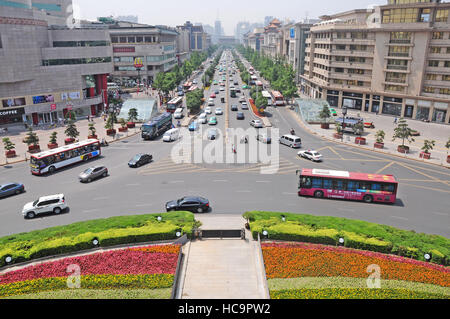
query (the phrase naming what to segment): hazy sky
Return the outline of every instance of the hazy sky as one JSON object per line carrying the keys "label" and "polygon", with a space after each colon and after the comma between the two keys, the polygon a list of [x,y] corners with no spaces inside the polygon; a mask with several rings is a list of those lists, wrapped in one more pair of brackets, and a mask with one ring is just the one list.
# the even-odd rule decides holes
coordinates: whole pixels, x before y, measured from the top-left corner
{"label": "hazy sky", "polygon": [[353,9],[362,9],[372,5],[379,5],[386,4],[388,0],[314,0],[310,1],[298,0],[194,0],[188,1],[172,0],[72,0],[75,7],[75,16],[94,21],[98,16],[138,15],[140,23],[144,23],[152,25],[166,25],[171,26],[182,25],[186,21],[199,22],[213,26],[218,16],[227,35],[234,35],[234,30],[238,21],[263,22],[265,16],[274,16],[280,19],[290,18],[296,21],[302,19],[307,15],[311,18],[316,18],[321,15],[341,12]]}

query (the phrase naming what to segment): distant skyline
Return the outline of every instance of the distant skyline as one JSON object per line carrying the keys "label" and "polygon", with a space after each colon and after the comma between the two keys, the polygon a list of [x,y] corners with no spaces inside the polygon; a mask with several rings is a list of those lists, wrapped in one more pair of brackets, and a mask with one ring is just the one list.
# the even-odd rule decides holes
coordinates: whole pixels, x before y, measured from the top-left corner
{"label": "distant skyline", "polygon": [[290,19],[296,21],[302,20],[307,16],[311,18],[317,18],[322,15],[336,13],[356,9],[363,9],[373,5],[385,5],[388,0],[369,0],[351,1],[317,0],[313,2],[305,1],[280,0],[276,1],[270,0],[230,0],[221,5],[214,4],[210,1],[204,0],[181,1],[177,0],[154,1],[136,0],[129,0],[125,2],[121,0],[73,0],[76,18],[95,20],[101,16],[115,16],[138,15],[140,23],[155,25],[165,25],[173,27],[184,24],[186,21],[197,22],[214,26],[217,18],[222,22],[222,26],[226,35],[234,35],[236,24],[241,21],[246,21],[251,23],[264,22],[265,16],[274,16],[281,20]]}

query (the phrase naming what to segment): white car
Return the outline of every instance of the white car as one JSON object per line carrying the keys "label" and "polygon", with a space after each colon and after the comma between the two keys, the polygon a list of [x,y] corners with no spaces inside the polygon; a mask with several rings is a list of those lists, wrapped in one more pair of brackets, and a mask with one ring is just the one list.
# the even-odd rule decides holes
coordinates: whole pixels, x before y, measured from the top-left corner
{"label": "white car", "polygon": [[[208,101],[208,107],[213,106],[215,106],[214,101]],[[210,114],[209,112],[208,114]]]}
{"label": "white car", "polygon": [[248,109],[248,104],[246,102],[242,102],[244,103],[241,103],[243,111],[244,110],[248,110],[249,108]]}
{"label": "white car", "polygon": [[308,159],[312,161],[318,162],[322,161],[323,157],[319,152],[312,150],[306,150],[302,151],[299,151],[297,156]]}
{"label": "white car", "polygon": [[223,115],[223,111],[222,108],[216,108],[215,113],[215,115]]}
{"label": "white car", "polygon": [[212,114],[212,111],[211,106],[210,108],[209,106],[205,108],[205,113],[208,114]]}
{"label": "white car", "polygon": [[222,86],[220,89],[220,91],[225,91],[225,88]]}
{"label": "white car", "polygon": [[67,209],[67,205],[65,201],[65,197],[64,194],[57,194],[59,195],[54,195],[42,197],[37,200],[33,202],[27,203],[23,208],[22,213],[25,218],[31,219],[36,217],[37,215],[45,213],[50,213],[59,214],[63,211]]}
{"label": "white car", "polygon": [[260,120],[252,120],[250,123],[250,125],[254,127],[255,128],[262,128],[264,127],[262,121]]}
{"label": "white car", "polygon": [[241,103],[246,102],[246,99],[243,95],[241,98],[240,96],[239,102]]}
{"label": "white car", "polygon": [[207,124],[208,119],[207,118],[207,114],[205,113],[203,113],[199,116],[198,121],[199,123],[203,124]]}

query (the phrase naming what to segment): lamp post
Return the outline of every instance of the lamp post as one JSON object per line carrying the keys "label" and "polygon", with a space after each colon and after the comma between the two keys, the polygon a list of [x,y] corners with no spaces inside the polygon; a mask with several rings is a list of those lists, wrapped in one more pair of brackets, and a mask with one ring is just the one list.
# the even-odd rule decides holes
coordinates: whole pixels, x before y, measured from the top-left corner
{"label": "lamp post", "polygon": [[343,116],[342,133],[342,143],[344,139],[345,129],[345,122],[346,116],[348,111],[346,106],[344,106],[342,112]]}
{"label": "lamp post", "polygon": [[140,91],[140,72],[143,66],[143,62],[142,58],[135,58],[134,62],[134,66],[138,72],[138,88],[137,93],[141,92]]}

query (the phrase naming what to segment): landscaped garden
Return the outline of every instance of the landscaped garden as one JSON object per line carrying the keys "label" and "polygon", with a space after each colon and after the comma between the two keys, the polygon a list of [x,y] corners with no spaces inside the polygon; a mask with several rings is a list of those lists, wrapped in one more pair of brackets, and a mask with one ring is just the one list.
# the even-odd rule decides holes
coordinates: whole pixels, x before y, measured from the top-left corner
{"label": "landscaped garden", "polygon": [[52,299],[69,298],[73,299],[94,298],[112,298],[127,299],[146,298],[166,299],[170,298],[181,247],[180,245],[156,245],[134,248],[120,249],[40,263],[0,274],[0,298],[39,298]]}
{"label": "landscaped garden", "polygon": [[[244,215],[250,222],[250,227],[255,238],[259,235],[264,239],[262,250],[271,299],[407,299],[450,298],[450,268],[445,266],[449,264],[449,256],[450,240],[444,237],[417,233],[398,229],[388,226],[341,218],[264,212],[251,212]],[[424,259],[425,254],[431,257],[431,262]]]}

